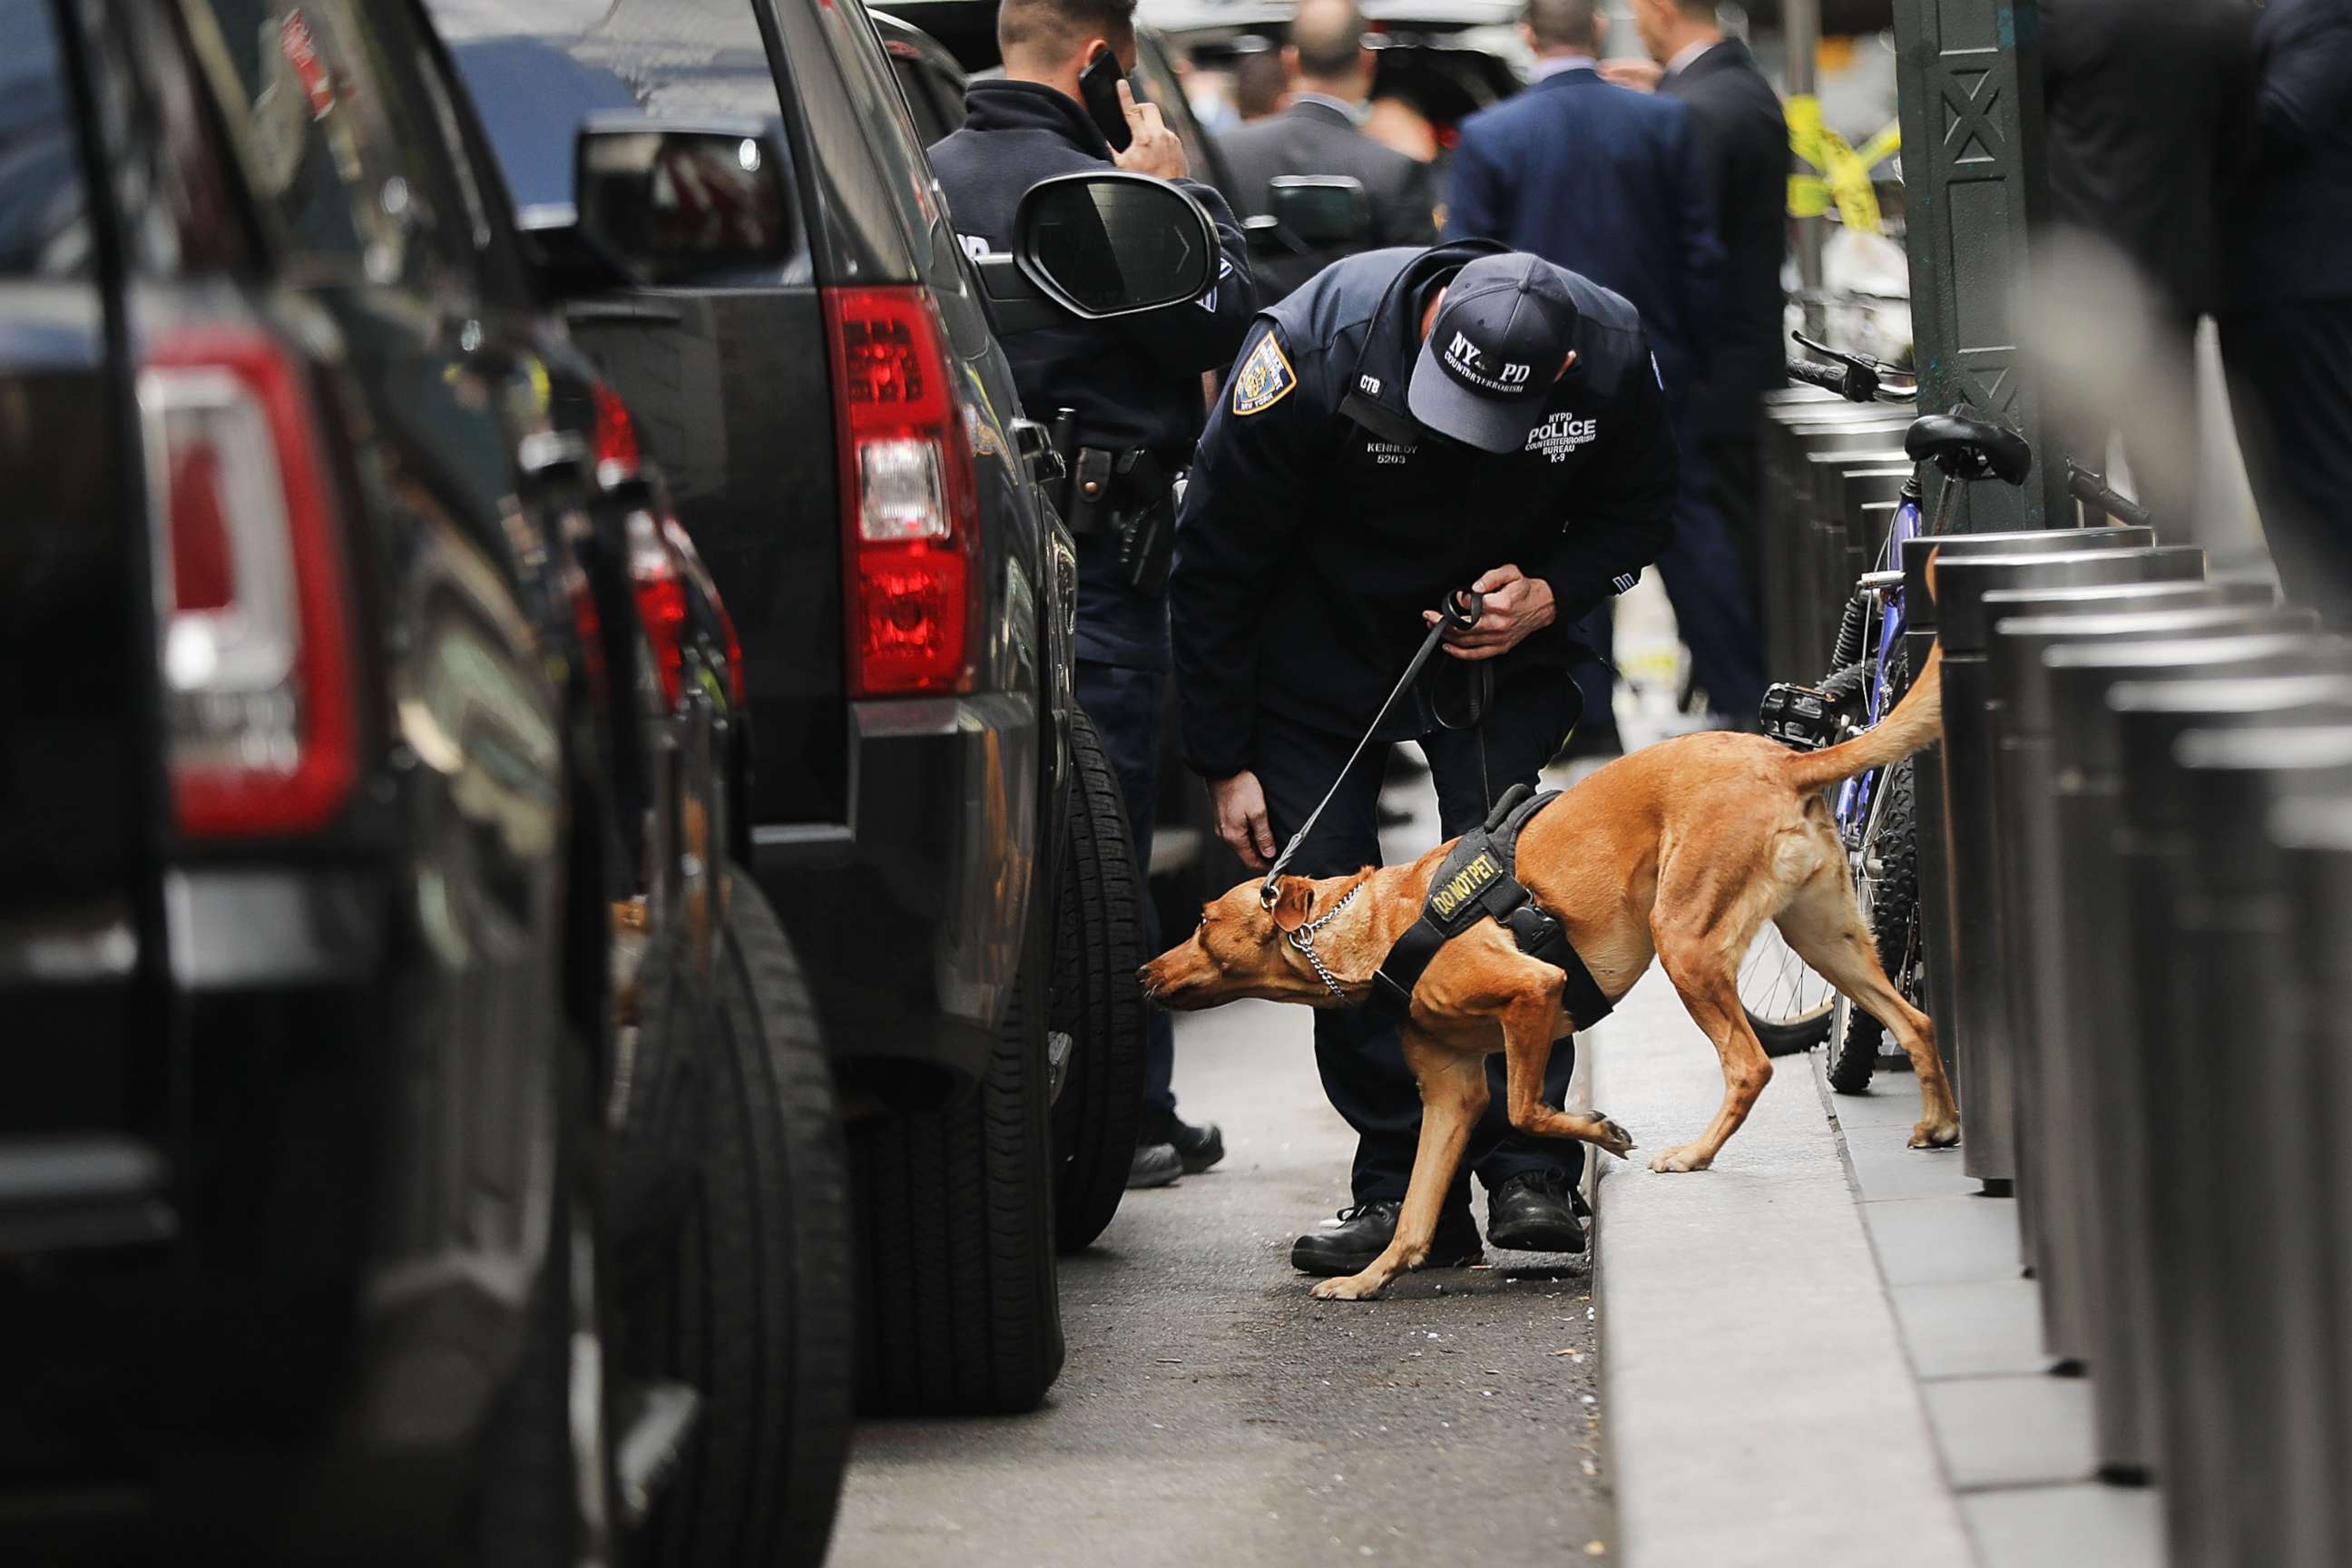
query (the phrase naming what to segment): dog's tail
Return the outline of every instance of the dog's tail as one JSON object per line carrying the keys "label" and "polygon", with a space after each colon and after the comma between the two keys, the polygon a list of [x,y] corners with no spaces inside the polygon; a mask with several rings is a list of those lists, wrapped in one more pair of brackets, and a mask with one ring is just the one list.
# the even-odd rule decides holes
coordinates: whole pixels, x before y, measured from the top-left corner
{"label": "dog's tail", "polygon": [[1936,645],[1904,698],[1886,719],[1852,740],[1815,752],[1790,754],[1786,760],[1790,783],[1801,793],[1810,793],[1841,782],[1870,769],[1901,762],[1936,741],[1941,735],[1940,643]]}

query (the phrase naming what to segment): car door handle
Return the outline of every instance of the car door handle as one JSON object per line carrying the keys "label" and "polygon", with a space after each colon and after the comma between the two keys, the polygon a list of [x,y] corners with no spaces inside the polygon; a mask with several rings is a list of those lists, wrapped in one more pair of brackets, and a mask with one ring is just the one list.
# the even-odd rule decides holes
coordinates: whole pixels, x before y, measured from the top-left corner
{"label": "car door handle", "polygon": [[1049,433],[1042,424],[1024,417],[1015,417],[1009,426],[1016,449],[1024,460],[1033,481],[1048,485],[1058,483],[1065,476],[1065,467],[1060,454],[1054,449]]}

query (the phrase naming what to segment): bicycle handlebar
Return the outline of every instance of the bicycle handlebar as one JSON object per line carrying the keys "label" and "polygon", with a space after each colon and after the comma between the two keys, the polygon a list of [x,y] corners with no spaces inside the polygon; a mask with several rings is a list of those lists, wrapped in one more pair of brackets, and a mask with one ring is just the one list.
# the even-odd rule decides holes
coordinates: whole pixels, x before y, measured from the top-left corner
{"label": "bicycle handlebar", "polygon": [[[1825,358],[1822,360],[1792,359],[1788,363],[1788,374],[1794,379],[1823,388],[1851,402],[1866,403],[1881,400],[1909,403],[1917,395],[1916,374],[1864,356],[1837,350],[1799,332],[1790,335],[1801,347]],[[1899,377],[1911,383],[1907,389],[1890,394],[1882,387],[1883,377]]]}
{"label": "bicycle handlebar", "polygon": [[2076,500],[2131,526],[2149,526],[2152,515],[2146,507],[2116,490],[2106,483],[2105,477],[2068,459],[2068,489]]}
{"label": "bicycle handlebar", "polygon": [[[1845,367],[1805,360],[1790,360],[1787,367],[1788,373],[1793,379],[1817,386],[1843,397],[1852,396],[1847,387],[1851,372]],[[1855,401],[1868,401],[1867,396]]]}

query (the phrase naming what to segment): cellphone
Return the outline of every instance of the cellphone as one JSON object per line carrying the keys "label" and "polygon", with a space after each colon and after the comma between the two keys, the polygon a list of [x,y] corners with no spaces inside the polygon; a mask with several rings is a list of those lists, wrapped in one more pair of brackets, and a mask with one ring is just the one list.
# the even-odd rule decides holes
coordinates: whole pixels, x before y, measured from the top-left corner
{"label": "cellphone", "polygon": [[1078,79],[1084,105],[1114,152],[1123,152],[1131,144],[1132,135],[1118,99],[1118,85],[1123,76],[1115,53],[1106,46],[1099,46]]}

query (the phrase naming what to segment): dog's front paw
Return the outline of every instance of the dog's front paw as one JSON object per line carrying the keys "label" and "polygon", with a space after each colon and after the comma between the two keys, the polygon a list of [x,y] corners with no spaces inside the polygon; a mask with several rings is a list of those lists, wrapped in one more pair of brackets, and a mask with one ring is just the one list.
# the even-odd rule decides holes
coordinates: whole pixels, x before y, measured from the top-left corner
{"label": "dog's front paw", "polygon": [[1663,1151],[1653,1159],[1650,1167],[1654,1172],[1663,1173],[1684,1173],[1706,1169],[1709,1162],[1706,1157],[1698,1152],[1695,1146],[1679,1146]]}
{"label": "dog's front paw", "polygon": [[1938,1149],[1957,1146],[1960,1141],[1960,1129],[1957,1122],[1944,1120],[1923,1120],[1913,1128],[1908,1145],[1914,1149]]}
{"label": "dog's front paw", "polygon": [[1612,1119],[1596,1112],[1600,1136],[1593,1141],[1595,1146],[1609,1153],[1622,1158],[1637,1147],[1635,1142],[1630,1133]]}
{"label": "dog's front paw", "polygon": [[1315,1299],[1331,1300],[1367,1300],[1377,1298],[1387,1280],[1370,1271],[1354,1276],[1324,1279],[1312,1288],[1310,1294]]}

